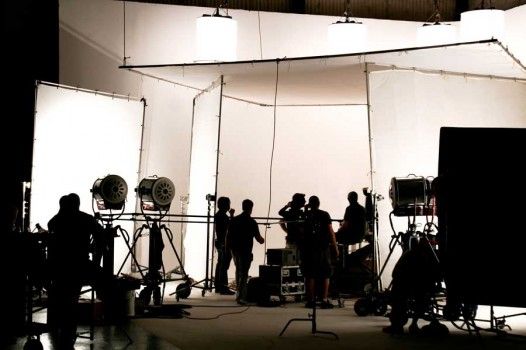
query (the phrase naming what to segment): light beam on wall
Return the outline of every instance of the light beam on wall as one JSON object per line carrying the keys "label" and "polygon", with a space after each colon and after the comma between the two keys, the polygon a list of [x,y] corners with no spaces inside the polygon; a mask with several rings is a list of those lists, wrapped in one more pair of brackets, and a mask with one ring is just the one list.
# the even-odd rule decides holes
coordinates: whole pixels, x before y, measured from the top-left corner
{"label": "light beam on wall", "polygon": [[237,22],[228,15],[228,9],[224,9],[225,14],[221,14],[222,7],[217,7],[213,14],[204,14],[196,20],[196,61],[207,62],[235,61],[237,58]]}

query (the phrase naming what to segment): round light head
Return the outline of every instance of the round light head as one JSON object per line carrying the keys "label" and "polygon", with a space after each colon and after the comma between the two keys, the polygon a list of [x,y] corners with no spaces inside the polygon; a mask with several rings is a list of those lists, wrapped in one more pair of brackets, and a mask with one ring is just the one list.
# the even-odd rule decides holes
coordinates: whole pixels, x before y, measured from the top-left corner
{"label": "round light head", "polygon": [[[429,181],[423,177],[417,177],[399,178],[393,177],[391,180],[391,184],[389,192],[391,202],[395,216],[411,216],[417,213],[417,215],[423,215],[423,211],[419,209],[425,208],[428,202],[427,200],[429,188]],[[416,210],[420,210],[418,214]]]}
{"label": "round light head", "polygon": [[106,177],[98,179],[94,182],[91,192],[99,210],[113,209],[118,210],[122,209],[126,200],[128,190],[128,186],[123,178],[117,175],[107,175]]}
{"label": "round light head", "polygon": [[169,210],[172,201],[175,195],[175,187],[172,181],[165,177],[148,177],[141,180],[136,190],[141,202],[141,206],[143,210]]}

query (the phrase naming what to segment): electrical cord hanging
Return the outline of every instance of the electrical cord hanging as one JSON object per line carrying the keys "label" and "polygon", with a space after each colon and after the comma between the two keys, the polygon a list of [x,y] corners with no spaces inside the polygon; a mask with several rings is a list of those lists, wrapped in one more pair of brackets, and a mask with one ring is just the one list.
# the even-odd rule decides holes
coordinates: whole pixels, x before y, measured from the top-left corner
{"label": "electrical cord hanging", "polygon": [[260,10],[260,8],[261,0],[259,0],[258,3],[258,12],[257,10],[258,18],[258,23],[259,37],[260,55],[260,59],[263,59],[262,39],[261,28]]}
{"label": "electrical cord hanging", "polygon": [[[270,162],[269,179],[269,201],[267,213],[267,218],[264,235],[265,242],[264,243],[264,252],[266,252],[267,242],[267,232],[269,225],[269,221],[272,199],[272,183],[273,163],[276,135],[276,126],[277,104],[278,87],[279,79],[279,59],[276,62],[276,70],[275,91],[274,95],[273,116],[273,129],[272,146]],[[265,255],[264,261],[266,264],[266,253]]]}

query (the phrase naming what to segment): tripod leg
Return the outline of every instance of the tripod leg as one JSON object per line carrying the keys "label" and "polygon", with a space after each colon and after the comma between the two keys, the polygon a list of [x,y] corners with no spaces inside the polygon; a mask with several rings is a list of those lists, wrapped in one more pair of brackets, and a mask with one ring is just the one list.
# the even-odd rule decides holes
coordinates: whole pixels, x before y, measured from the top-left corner
{"label": "tripod leg", "polygon": [[288,327],[292,322],[299,321],[307,321],[311,322],[311,319],[293,318],[294,319],[290,319],[280,333],[279,336],[282,336]]}
{"label": "tripod leg", "polygon": [[183,274],[183,278],[187,280],[188,276],[185,271],[184,266],[176,249],[173,243],[173,236],[174,236],[171,230],[164,225],[163,224],[160,228],[164,230],[169,242],[172,249],[175,255],[180,267]]}
{"label": "tripod leg", "polygon": [[119,226],[119,229],[123,238],[128,249],[128,253],[127,254],[116,275],[118,276],[122,271],[127,260],[129,256],[131,256],[137,267],[142,279],[144,280],[145,276],[140,268],[140,266],[134,253],[133,252],[138,241],[138,238],[140,238],[142,234],[143,228],[144,230],[144,224],[142,227],[137,230],[134,234],[134,240],[132,245],[130,247],[129,242],[129,240],[125,237],[129,237],[126,231]]}

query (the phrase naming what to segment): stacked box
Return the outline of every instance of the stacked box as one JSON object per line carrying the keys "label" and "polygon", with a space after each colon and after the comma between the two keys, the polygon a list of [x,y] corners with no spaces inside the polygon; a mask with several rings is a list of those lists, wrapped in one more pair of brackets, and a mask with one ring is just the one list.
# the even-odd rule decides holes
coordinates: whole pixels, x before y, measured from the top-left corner
{"label": "stacked box", "polygon": [[267,264],[269,265],[290,266],[294,266],[298,265],[297,257],[296,255],[296,251],[293,249],[282,248],[284,249],[267,249]]}
{"label": "stacked box", "polygon": [[263,283],[264,283],[271,295],[286,296],[303,295],[305,292],[305,282],[299,266],[259,265],[259,275]]}

